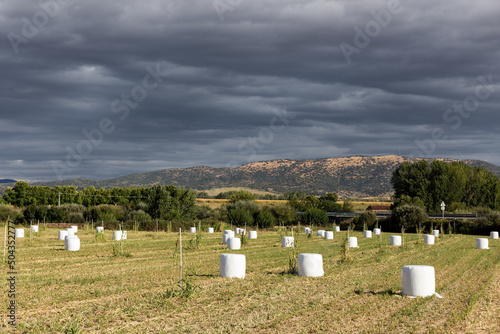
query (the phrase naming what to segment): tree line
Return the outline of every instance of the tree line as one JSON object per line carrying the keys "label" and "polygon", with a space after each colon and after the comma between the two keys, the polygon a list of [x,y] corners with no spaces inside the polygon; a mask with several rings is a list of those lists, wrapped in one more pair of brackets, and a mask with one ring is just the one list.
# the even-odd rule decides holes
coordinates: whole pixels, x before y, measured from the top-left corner
{"label": "tree line", "polygon": [[485,168],[468,166],[462,162],[447,163],[435,160],[429,164],[425,159],[414,163],[404,162],[393,172],[391,183],[394,190],[394,207],[406,204],[421,206],[428,212],[441,212],[440,205],[443,200],[446,204],[446,211],[465,210],[475,208],[482,208],[487,211],[500,209],[500,179]]}

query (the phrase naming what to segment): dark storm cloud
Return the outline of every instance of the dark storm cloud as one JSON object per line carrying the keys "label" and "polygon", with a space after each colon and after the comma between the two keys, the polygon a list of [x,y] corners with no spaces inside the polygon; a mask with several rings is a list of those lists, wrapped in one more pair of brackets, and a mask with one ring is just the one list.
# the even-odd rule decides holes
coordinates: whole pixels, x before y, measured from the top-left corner
{"label": "dark storm cloud", "polygon": [[[469,158],[481,159],[500,164],[497,129],[500,94],[498,63],[500,55],[499,4],[495,1],[335,1],[225,1],[83,1],[7,1],[0,5],[0,31],[3,37],[0,52],[0,150],[0,177],[39,180],[76,177],[105,178],[135,172],[196,165],[235,166],[253,161],[282,158],[318,158],[351,155],[391,154]],[[458,104],[467,106],[468,110],[454,108]]]}

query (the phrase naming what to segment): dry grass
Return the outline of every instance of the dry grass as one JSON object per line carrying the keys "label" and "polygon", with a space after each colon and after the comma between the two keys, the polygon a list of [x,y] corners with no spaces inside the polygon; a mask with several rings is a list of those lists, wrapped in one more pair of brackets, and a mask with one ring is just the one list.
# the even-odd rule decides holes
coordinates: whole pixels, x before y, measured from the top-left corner
{"label": "dry grass", "polygon": [[[309,239],[303,234],[295,235],[300,253],[318,253],[323,254],[325,277],[307,278],[286,274],[289,250],[282,248],[278,233],[259,231],[258,240],[250,240],[247,246],[237,251],[228,251],[221,243],[221,233],[204,234],[200,250],[184,248],[184,264],[190,281],[200,288],[190,298],[168,298],[165,292],[175,287],[179,278],[178,257],[174,247],[178,237],[175,233],[161,233],[158,240],[149,232],[129,232],[123,249],[132,257],[117,257],[112,255],[111,231],[106,231],[108,242],[95,244],[93,232],[79,231],[82,244],[80,252],[63,252],[63,242],[57,240],[57,229],[47,229],[29,247],[27,240],[17,240],[18,333],[63,333],[77,328],[81,333],[162,333],[167,332],[218,333],[222,332],[295,333],[436,333],[475,332],[477,327],[484,333],[493,332],[498,319],[500,245],[498,240],[490,240],[490,250],[475,250],[475,236],[444,237],[433,246],[416,244],[416,235],[406,234],[406,248],[386,246],[380,252],[378,238],[364,239],[361,233],[355,232],[360,248],[350,250],[354,262],[340,265],[340,245],[346,233],[336,233],[334,242],[314,237]],[[400,297],[400,267],[408,264],[427,264],[436,268],[436,289],[445,299]],[[247,258],[246,278],[242,280],[218,278],[220,254],[230,252],[245,254]],[[183,245],[187,246],[194,235],[184,234]],[[6,317],[2,317],[1,329],[8,329]],[[389,234],[383,234],[383,244],[389,245]],[[7,295],[3,293],[3,305],[7,305]],[[7,282],[2,279],[3,285],[6,292]]]}

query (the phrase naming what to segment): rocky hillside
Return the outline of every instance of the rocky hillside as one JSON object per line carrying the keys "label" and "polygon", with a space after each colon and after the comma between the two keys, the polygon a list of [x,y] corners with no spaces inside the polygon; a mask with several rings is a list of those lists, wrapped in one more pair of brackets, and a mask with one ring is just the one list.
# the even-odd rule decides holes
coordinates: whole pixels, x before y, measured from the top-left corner
{"label": "rocky hillside", "polygon": [[[370,157],[358,156],[309,160],[290,160],[284,159],[251,163],[235,168],[215,168],[204,166],[178,169],[169,169],[151,172],[131,174],[116,178],[104,180],[75,179],[71,180],[38,183],[38,185],[54,186],[59,185],[74,185],[80,188],[91,186],[98,188],[123,187],[146,187],[158,184],[170,184],[180,187],[202,190],[226,187],[244,187],[278,193],[289,191],[302,191],[313,194],[323,194],[327,192],[337,192],[342,198],[380,197],[389,195],[392,191],[390,181],[393,170],[399,166],[403,161],[412,161],[416,159],[391,155],[393,156],[376,156]],[[485,167],[500,176],[500,167],[479,160],[460,160],[469,165]],[[439,159],[449,162],[459,160],[447,159]]]}

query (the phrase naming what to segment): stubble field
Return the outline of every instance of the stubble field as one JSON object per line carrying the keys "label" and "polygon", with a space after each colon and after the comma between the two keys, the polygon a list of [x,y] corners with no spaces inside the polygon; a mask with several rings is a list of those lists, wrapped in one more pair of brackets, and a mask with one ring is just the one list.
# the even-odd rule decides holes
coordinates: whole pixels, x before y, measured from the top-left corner
{"label": "stubble field", "polygon": [[[153,232],[128,232],[128,240],[123,242],[123,251],[127,256],[114,255],[110,231],[106,231],[107,242],[95,242],[94,232],[82,230],[77,233],[81,240],[81,250],[77,252],[64,251],[64,242],[57,239],[57,229],[45,229],[29,244],[29,238],[16,240],[16,284],[17,326],[13,331],[19,333],[161,333],[165,332],[216,333],[222,332],[297,333],[495,333],[500,322],[499,285],[500,240],[490,240],[490,250],[475,250],[475,236],[445,236],[432,246],[417,244],[417,234],[405,234],[405,248],[389,246],[390,233],[382,233],[382,249],[379,238],[365,239],[360,231],[350,234],[358,237],[359,248],[349,250],[353,262],[341,264],[341,244],[347,232],[336,233],[333,241],[316,237],[308,238],[303,233],[295,234],[298,253],[318,253],[323,255],[325,277],[308,278],[287,274],[290,249],[282,248],[279,232],[273,231],[258,231],[258,240],[250,240],[241,250],[229,251],[222,244],[222,233],[204,234],[197,250],[194,246],[194,234],[183,233],[183,253],[184,275],[194,291],[187,297],[177,295],[179,276],[179,252],[176,248],[179,233]],[[401,296],[401,266],[409,264],[434,265],[436,273],[436,291],[445,298],[410,298]],[[219,258],[224,253],[245,254],[247,263],[245,280],[219,278]],[[6,315],[8,282],[3,278],[2,308]],[[11,330],[4,315],[1,327],[4,331]],[[5,279],[8,270],[4,265]]]}

